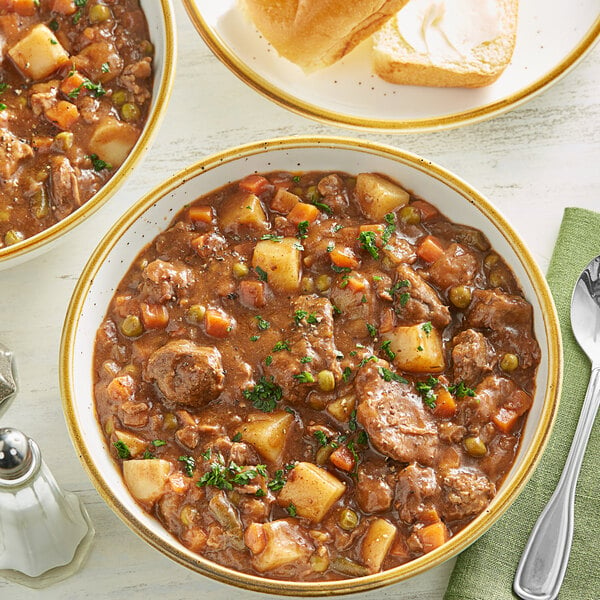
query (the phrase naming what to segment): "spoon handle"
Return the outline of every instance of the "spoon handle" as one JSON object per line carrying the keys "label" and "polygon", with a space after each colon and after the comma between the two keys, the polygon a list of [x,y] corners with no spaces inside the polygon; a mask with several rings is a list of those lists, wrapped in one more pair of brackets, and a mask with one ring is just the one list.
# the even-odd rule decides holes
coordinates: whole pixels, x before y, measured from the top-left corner
{"label": "spoon handle", "polygon": [[574,437],[560,480],[551,498],[535,524],[516,571],[513,589],[518,596],[524,600],[553,600],[557,598],[566,570],[573,536],[574,510],[574,497],[577,480],[588,440],[600,402],[600,366],[594,366]]}

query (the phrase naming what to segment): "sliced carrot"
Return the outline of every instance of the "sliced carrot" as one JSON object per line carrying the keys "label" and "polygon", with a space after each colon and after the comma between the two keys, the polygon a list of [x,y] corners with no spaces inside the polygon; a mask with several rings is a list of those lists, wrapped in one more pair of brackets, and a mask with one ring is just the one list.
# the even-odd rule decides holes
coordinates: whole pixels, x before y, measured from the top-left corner
{"label": "sliced carrot", "polygon": [[315,206],[304,202],[298,202],[291,210],[287,216],[289,222],[296,225],[299,223],[306,221],[310,223],[314,222],[319,217],[320,213],[319,209]]}
{"label": "sliced carrot", "polygon": [[351,268],[349,269],[357,268],[360,264],[359,260],[354,253],[350,248],[341,248],[343,249],[334,248],[329,254],[332,263],[338,267],[345,268]]}
{"label": "sliced carrot", "polygon": [[190,207],[188,213],[190,220],[193,222],[211,223],[213,218],[213,211],[211,206],[207,205],[196,205]]}
{"label": "sliced carrot", "polygon": [[300,201],[300,198],[296,195],[280,187],[275,194],[271,203],[271,208],[276,211],[285,214],[289,213]]}
{"label": "sliced carrot", "polygon": [[31,16],[35,14],[37,8],[36,4],[34,0],[12,0],[12,10],[21,16]]}
{"label": "sliced carrot", "polygon": [[346,280],[346,286],[350,290],[355,293],[361,293],[366,291],[366,283],[364,279],[360,277],[350,275]]}
{"label": "sliced carrot", "polygon": [[76,8],[74,0],[51,0],[50,7],[52,11],[62,14],[66,15],[70,15],[76,12]]}
{"label": "sliced carrot", "polygon": [[75,105],[66,101],[59,101],[57,104],[47,109],[45,112],[47,119],[63,130],[69,130],[79,117],[79,111]]}
{"label": "sliced carrot", "polygon": [[501,432],[506,433],[511,433],[514,429],[516,425],[519,415],[515,411],[502,407],[492,418],[492,420],[496,426]]}
{"label": "sliced carrot", "polygon": [[73,71],[61,82],[60,86],[60,90],[67,96],[77,90],[84,91],[83,85],[85,80],[83,76],[77,71]]}
{"label": "sliced carrot", "polygon": [[455,415],[457,408],[456,402],[454,398],[447,390],[442,388],[437,394],[436,406],[433,412],[437,416],[441,418],[450,418]]}
{"label": "sliced carrot", "polygon": [[407,560],[411,558],[411,555],[406,541],[402,535],[398,535],[395,540],[390,551],[390,555],[400,558],[406,558]]}
{"label": "sliced carrot", "polygon": [[54,142],[54,138],[49,137],[45,136],[32,136],[32,147],[39,152],[49,151],[52,146]]}
{"label": "sliced carrot", "polygon": [[418,210],[421,216],[421,221],[426,221],[432,218],[438,214],[438,210],[434,206],[427,202],[423,200],[414,200],[410,205]]}
{"label": "sliced carrot", "polygon": [[329,460],[333,465],[341,470],[348,472],[352,472],[356,464],[355,458],[350,450],[345,446],[340,446],[330,455]]}
{"label": "sliced carrot", "polygon": [[421,241],[416,250],[418,256],[427,262],[432,263],[434,262],[444,254],[444,249],[440,241],[435,236],[428,235]]}
{"label": "sliced carrot", "polygon": [[427,553],[444,544],[449,538],[449,533],[446,526],[443,522],[439,521],[438,522],[427,525],[421,529],[417,530],[417,535],[423,547],[424,552]]}
{"label": "sliced carrot", "polygon": [[244,305],[249,307],[260,308],[266,306],[265,287],[263,281],[249,280],[242,280],[239,285],[238,290],[240,302]]}
{"label": "sliced carrot", "polygon": [[429,525],[440,521],[440,517],[435,507],[430,507],[423,510],[419,513],[419,520],[425,525]]}
{"label": "sliced carrot", "polygon": [[269,181],[264,177],[256,174],[252,174],[244,178],[239,184],[239,189],[250,192],[254,194],[258,195],[264,191],[267,187],[271,185]]}
{"label": "sliced carrot", "polygon": [[214,309],[207,309],[205,315],[205,319],[204,321],[206,333],[211,336],[219,338],[224,338],[228,336],[233,326],[232,322],[229,316],[218,310]]}
{"label": "sliced carrot", "polygon": [[166,327],[169,321],[169,313],[166,306],[159,304],[151,304],[143,303],[140,305],[141,313],[141,318],[145,328],[148,329],[162,329]]}

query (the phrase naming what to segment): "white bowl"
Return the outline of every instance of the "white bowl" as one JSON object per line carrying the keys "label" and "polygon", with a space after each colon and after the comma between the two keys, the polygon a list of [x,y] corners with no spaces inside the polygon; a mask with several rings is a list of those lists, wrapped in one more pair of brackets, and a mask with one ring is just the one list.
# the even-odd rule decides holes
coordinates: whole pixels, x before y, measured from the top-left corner
{"label": "white bowl", "polygon": [[[246,145],[211,156],[174,176],[138,202],[115,224],[92,255],[74,292],[64,326],[61,350],[60,376],[64,410],[74,445],[95,486],[106,501],[128,526],[163,553],[189,568],[224,582],[263,592],[296,595],[325,595],[360,591],[396,582],[435,566],[464,549],[491,526],[513,501],[532,472],[547,441],[557,408],[561,371],[561,344],[557,317],[546,281],[524,244],[506,221],[492,205],[465,182],[437,165],[404,151],[362,140],[320,137],[278,139]],[[119,468],[112,459],[96,416],[93,397],[93,351],[95,335],[118,284],[141,249],[167,227],[177,212],[198,197],[252,172],[330,170],[352,173],[381,172],[397,180],[405,187],[433,203],[455,222],[468,224],[482,230],[495,248],[513,269],[534,309],[534,326],[542,356],[537,375],[536,393],[515,462],[498,493],[486,510],[442,547],[399,567],[370,576],[348,580],[313,583],[276,581],[237,572],[212,562],[190,551],[136,504],[123,482]]]}
{"label": "white bowl", "polygon": [[67,233],[93,213],[112,197],[130,174],[145,152],[150,148],[153,137],[157,131],[166,109],[171,92],[175,73],[176,47],[176,33],[174,16],[171,0],[139,0],[149,27],[150,39],[154,46],[153,72],[154,78],[151,104],[146,123],[138,140],[127,158],[107,183],[83,205],[65,218],[43,231],[16,244],[0,249],[0,270],[12,267],[24,262],[48,250],[65,237]]}

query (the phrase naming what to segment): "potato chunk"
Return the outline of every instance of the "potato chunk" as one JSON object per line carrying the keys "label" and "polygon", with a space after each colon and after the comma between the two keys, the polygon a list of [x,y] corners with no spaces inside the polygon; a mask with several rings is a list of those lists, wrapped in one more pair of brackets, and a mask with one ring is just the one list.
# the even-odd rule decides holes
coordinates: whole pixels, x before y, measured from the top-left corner
{"label": "potato chunk", "polygon": [[106,117],[100,121],[90,139],[89,144],[90,152],[94,154],[111,165],[111,167],[116,168],[122,164],[137,141],[140,132],[136,128],[129,124],[121,122],[111,117]]}
{"label": "potato chunk", "polygon": [[386,214],[392,212],[408,203],[410,199],[410,195],[404,189],[379,175],[371,173],[362,173],[357,176],[356,185],[356,192],[358,201],[364,214],[371,219],[376,220],[382,219]]}
{"label": "potato chunk", "polygon": [[152,503],[162,496],[165,490],[165,486],[171,469],[171,464],[167,461],[160,459],[142,459],[140,460],[128,460],[123,462],[123,474],[125,482],[129,490],[135,499],[141,502],[148,503]]}
{"label": "potato chunk", "polygon": [[132,457],[136,457],[142,454],[146,450],[148,446],[148,442],[128,432],[116,430],[115,434],[119,441],[121,441],[126,445],[130,452]]}
{"label": "potato chunk", "polygon": [[253,522],[247,529],[245,535],[245,543],[253,554],[252,563],[255,569],[261,572],[270,571],[291,563],[300,563],[307,562],[314,549],[310,541],[303,536],[298,525],[288,520],[283,519],[262,524]]}
{"label": "potato chunk", "polygon": [[404,371],[419,373],[426,372],[440,372],[444,370],[445,365],[441,335],[436,328],[432,327],[430,323],[421,323],[413,326],[400,326],[385,334],[381,337],[391,341],[390,348],[396,355],[394,359],[394,364]]}
{"label": "potato chunk", "polygon": [[266,215],[260,201],[259,197],[252,193],[242,191],[226,199],[221,205],[218,210],[218,219],[220,227],[224,232],[238,233],[241,228],[251,229],[266,232],[269,226]]}
{"label": "potato chunk", "polygon": [[345,484],[325,470],[311,463],[299,462],[290,473],[287,480],[278,497],[278,502],[283,506],[287,507],[292,503],[295,507],[298,515],[316,522],[320,522],[345,491]]}
{"label": "potato chunk", "polygon": [[243,441],[252,445],[263,458],[276,464],[280,459],[286,444],[288,432],[293,421],[293,416],[287,412],[279,411],[272,413],[261,413],[250,415],[247,422],[240,427]]}
{"label": "potato chunk", "polygon": [[50,29],[45,24],[38,24],[32,28],[26,36],[9,49],[8,54],[24,76],[33,80],[41,80],[48,76],[69,60],[69,55]]}
{"label": "potato chunk", "polygon": [[298,248],[298,240],[294,238],[284,238],[280,241],[268,240],[259,241],[255,247],[252,260],[253,267],[262,269],[266,274],[268,284],[277,291],[292,292],[298,290],[301,274],[301,252]]}
{"label": "potato chunk", "polygon": [[367,566],[371,573],[375,573],[380,570],[384,560],[388,553],[394,540],[397,531],[396,527],[386,520],[381,518],[378,518],[371,522],[363,541],[361,552],[364,564]]}

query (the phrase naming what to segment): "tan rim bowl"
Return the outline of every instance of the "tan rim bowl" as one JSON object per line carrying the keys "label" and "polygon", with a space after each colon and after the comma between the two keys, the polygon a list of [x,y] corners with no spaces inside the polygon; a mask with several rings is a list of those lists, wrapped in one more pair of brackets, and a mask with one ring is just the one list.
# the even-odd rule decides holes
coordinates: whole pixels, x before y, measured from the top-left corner
{"label": "tan rim bowl", "polygon": [[0,270],[12,267],[28,260],[48,250],[63,238],[66,234],[92,214],[114,195],[149,148],[165,112],[172,88],[175,72],[176,46],[176,33],[174,16],[171,0],[139,0],[146,17],[151,40],[155,48],[153,94],[148,118],[140,137],[129,155],[110,180],[93,196],[84,204],[64,219],[41,232],[16,244],[0,249]]}
{"label": "tan rim bowl", "polygon": [[[516,497],[531,474],[546,444],[557,409],[561,375],[561,343],[556,312],[544,277],[520,238],[494,207],[467,183],[440,167],[405,151],[367,141],[333,137],[289,137],[248,144],[213,155],[175,175],[131,207],[112,228],[93,253],[74,292],[65,321],[61,345],[60,377],[64,411],[74,446],[95,487],[108,504],[129,527],[154,547],[184,566],[222,582],[265,593],[312,596],[358,592],[397,582],[422,572],[457,554],[484,533],[501,515]],[[278,170],[335,170],[353,173],[372,171],[387,174],[434,204],[453,220],[480,228],[513,269],[534,309],[534,328],[541,347],[542,358],[537,377],[537,389],[516,461],[495,498],[485,511],[443,546],[402,566],[362,578],[322,582],[284,582],[237,572],[196,555],[180,543],[156,520],[138,506],[123,483],[119,468],[111,457],[96,418],[93,396],[93,350],[95,333],[104,317],[114,290],[141,249],[167,227],[178,211],[199,196],[251,173]]]}

